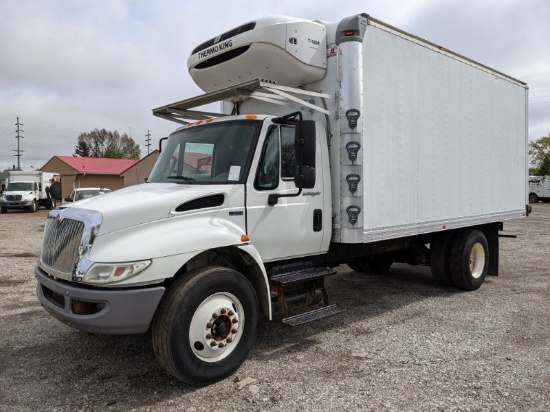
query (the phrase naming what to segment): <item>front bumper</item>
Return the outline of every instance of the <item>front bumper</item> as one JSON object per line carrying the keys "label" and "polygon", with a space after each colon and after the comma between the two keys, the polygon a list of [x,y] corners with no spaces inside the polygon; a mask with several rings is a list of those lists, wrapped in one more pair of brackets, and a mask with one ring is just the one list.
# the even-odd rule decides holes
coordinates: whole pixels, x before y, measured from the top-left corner
{"label": "front bumper", "polygon": [[147,288],[125,289],[89,289],[76,286],[50,278],[42,269],[35,267],[35,274],[37,281],[37,296],[43,307],[54,317],[63,323],[76,329],[91,333],[119,335],[145,333],[148,329],[158,305],[165,291],[165,287],[159,286]]}
{"label": "front bumper", "polygon": [[4,201],[0,203],[1,207],[6,209],[17,208],[28,207],[32,206],[33,201],[30,201],[23,200],[19,201]]}

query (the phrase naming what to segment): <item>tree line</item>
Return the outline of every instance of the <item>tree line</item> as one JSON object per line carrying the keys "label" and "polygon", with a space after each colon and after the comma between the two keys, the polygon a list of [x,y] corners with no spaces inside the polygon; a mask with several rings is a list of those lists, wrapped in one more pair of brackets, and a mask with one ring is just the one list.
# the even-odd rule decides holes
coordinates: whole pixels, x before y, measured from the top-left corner
{"label": "tree line", "polygon": [[141,150],[138,144],[130,137],[126,133],[120,134],[116,131],[112,132],[105,129],[100,130],[96,128],[90,132],[82,133],[79,135],[73,156],[85,157],[127,159],[138,160],[141,156]]}
{"label": "tree line", "polygon": [[529,174],[535,176],[550,176],[550,132],[548,136],[544,136],[536,140],[529,143],[529,160],[531,166],[529,170]]}

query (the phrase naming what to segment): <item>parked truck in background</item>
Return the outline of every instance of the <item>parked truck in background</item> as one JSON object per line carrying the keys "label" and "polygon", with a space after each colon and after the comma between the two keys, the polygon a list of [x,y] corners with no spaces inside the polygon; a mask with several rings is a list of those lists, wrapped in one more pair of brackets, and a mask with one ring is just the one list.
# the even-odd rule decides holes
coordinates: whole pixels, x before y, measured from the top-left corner
{"label": "parked truck in background", "polygon": [[40,207],[51,209],[55,208],[57,196],[53,196],[50,191],[52,183],[59,182],[59,174],[39,171],[8,171],[8,177],[7,184],[0,200],[1,213],[6,213],[10,209],[19,209],[28,210],[34,212]]}
{"label": "parked truck in background", "polygon": [[529,203],[537,203],[541,201],[545,203],[550,203],[550,176],[529,176]]}
{"label": "parked truck in background", "polygon": [[[219,35],[194,48],[188,60],[189,74],[206,93],[154,109],[154,115],[183,124],[163,142],[163,150],[146,183],[119,190],[104,198],[93,198],[50,212],[45,226],[43,247],[36,271],[38,298],[49,313],[69,326],[92,333],[123,334],[151,332],[155,355],[162,366],[175,377],[195,385],[208,384],[232,374],[246,358],[254,342],[259,315],[295,326],[341,312],[332,302],[323,280],[344,263],[359,273],[383,274],[396,262],[429,266],[437,283],[466,290],[479,289],[486,276],[498,275],[499,233],[505,221],[527,215],[527,84],[361,13],[331,24],[280,16],[259,19]],[[220,112],[197,110],[200,106],[221,101]]]}

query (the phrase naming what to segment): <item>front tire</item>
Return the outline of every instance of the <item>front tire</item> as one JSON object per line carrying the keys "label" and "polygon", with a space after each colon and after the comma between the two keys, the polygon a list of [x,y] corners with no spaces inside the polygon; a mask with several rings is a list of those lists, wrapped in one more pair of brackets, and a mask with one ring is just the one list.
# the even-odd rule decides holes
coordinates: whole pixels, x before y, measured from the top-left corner
{"label": "front tire", "polygon": [[458,234],[453,242],[451,252],[450,267],[450,271],[453,282],[456,287],[466,290],[474,290],[479,288],[483,283],[488,271],[489,261],[488,243],[483,232],[476,230],[462,232]]}
{"label": "front tire", "polygon": [[29,211],[32,213],[36,212],[38,208],[36,201],[34,200],[29,208]]}
{"label": "front tire", "polygon": [[2,208],[1,207],[0,212],[3,214],[7,213],[7,208]]}
{"label": "front tire", "polygon": [[241,274],[231,269],[220,267],[208,267],[194,270],[175,281],[166,293],[152,323],[152,336],[154,351],[158,361],[167,371],[180,380],[193,385],[206,385],[222,379],[233,373],[245,360],[255,341],[258,318],[258,302],[256,294],[250,282]]}
{"label": "front tire", "polygon": [[532,193],[530,193],[529,196],[529,203],[538,203],[539,199],[537,195],[538,194]]}

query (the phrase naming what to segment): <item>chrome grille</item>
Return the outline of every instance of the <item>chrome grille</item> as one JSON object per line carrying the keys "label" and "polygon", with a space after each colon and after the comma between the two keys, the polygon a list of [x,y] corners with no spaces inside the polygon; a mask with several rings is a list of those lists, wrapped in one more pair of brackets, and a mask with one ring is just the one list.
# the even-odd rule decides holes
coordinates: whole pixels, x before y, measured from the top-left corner
{"label": "chrome grille", "polygon": [[22,200],[22,195],[6,195],[6,200],[11,201],[18,201]]}
{"label": "chrome grille", "polygon": [[50,216],[47,220],[45,225],[41,259],[42,263],[58,271],[70,276],[75,269],[79,259],[79,250],[82,240],[84,228],[84,222],[67,218],[61,219]]}

